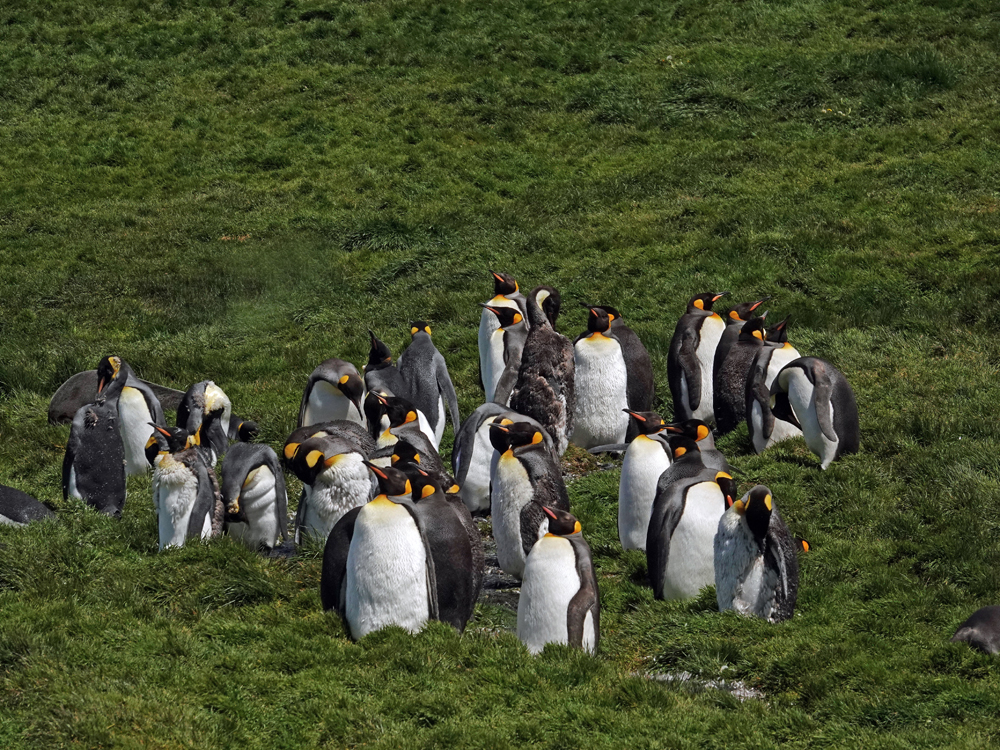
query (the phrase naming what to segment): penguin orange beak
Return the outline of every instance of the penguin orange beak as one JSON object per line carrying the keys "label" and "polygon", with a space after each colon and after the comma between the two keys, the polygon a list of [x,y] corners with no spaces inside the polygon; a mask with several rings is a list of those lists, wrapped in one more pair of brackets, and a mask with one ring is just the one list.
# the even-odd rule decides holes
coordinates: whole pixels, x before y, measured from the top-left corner
{"label": "penguin orange beak", "polygon": [[712,301],[713,303],[717,301],[722,297],[727,295],[730,293],[727,291],[725,292],[719,293],[713,296]]}
{"label": "penguin orange beak", "polygon": [[761,305],[772,298],[768,296],[757,301],[749,308],[751,312],[757,309]]}
{"label": "penguin orange beak", "polygon": [[622,411],[634,417],[638,420],[643,422],[647,421],[645,417],[640,416],[638,413],[631,411],[627,409],[623,409]]}
{"label": "penguin orange beak", "polygon": [[362,462],[374,473],[379,477],[383,479],[387,479],[387,476],[382,469],[367,461]]}
{"label": "penguin orange beak", "polygon": [[503,283],[504,281],[503,277],[501,276],[497,273],[491,270],[490,272],[493,277],[499,282]]}

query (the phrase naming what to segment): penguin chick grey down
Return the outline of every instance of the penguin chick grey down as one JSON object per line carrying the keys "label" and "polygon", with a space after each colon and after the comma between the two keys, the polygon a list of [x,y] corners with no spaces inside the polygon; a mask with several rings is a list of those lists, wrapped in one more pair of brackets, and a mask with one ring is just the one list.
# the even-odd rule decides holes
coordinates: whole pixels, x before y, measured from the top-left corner
{"label": "penguin chick grey down", "polygon": [[269,446],[256,444],[238,443],[227,452],[222,465],[222,499],[226,507],[225,532],[239,539],[249,548],[255,550],[269,550],[287,538],[287,499],[284,475],[277,456]]}
{"label": "penguin chick grey down", "polygon": [[457,397],[444,358],[432,342],[430,325],[423,321],[411,322],[411,343],[399,356],[398,369],[407,389],[406,393],[396,394],[408,398],[426,417],[434,435],[435,447],[439,446],[444,432],[446,402],[451,418],[453,432],[457,434],[460,426]]}
{"label": "penguin chick grey down", "polygon": [[770,491],[766,486],[757,485],[739,500],[733,502],[719,522],[714,548],[716,595],[720,611],[732,609],[743,615],[759,617],[772,622],[779,622],[792,617],[797,597],[799,573],[796,546],[777,509]]}

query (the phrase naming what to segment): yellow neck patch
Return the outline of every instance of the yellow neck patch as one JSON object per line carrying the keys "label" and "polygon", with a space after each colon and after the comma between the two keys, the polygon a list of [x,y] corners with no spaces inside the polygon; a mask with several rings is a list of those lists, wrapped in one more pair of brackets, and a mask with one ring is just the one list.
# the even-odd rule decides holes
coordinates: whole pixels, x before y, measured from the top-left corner
{"label": "yellow neck patch", "polygon": [[431,485],[426,485],[421,492],[421,498],[425,498],[435,493],[435,488]]}
{"label": "yellow neck patch", "polygon": [[704,309],[704,303],[701,299],[697,299],[692,302],[693,306],[699,309]]}

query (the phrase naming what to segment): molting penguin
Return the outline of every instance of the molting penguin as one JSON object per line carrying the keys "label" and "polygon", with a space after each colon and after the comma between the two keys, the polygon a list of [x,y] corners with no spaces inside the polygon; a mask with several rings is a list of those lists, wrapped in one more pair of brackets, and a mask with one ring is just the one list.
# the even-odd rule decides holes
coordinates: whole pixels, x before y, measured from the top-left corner
{"label": "molting penguin", "polygon": [[493,314],[498,322],[498,326],[491,335],[488,341],[487,355],[483,371],[483,381],[486,387],[487,399],[506,406],[516,383],[528,329],[527,319],[519,310],[505,307],[486,307],[486,311]]}
{"label": "molting penguin", "polygon": [[325,547],[321,579],[321,600],[325,610],[335,609],[345,621],[354,640],[392,624],[416,633],[428,620],[438,618],[436,580],[433,557],[412,501],[410,483],[403,473],[394,469],[369,466],[378,478],[379,493],[372,501],[345,514],[331,531]]}
{"label": "molting penguin", "polygon": [[618,526],[619,536],[623,549],[634,549],[645,550],[649,522],[660,476],[668,469],[671,463],[671,449],[667,441],[666,424],[660,415],[654,412],[630,412],[628,414],[637,422],[637,436],[628,444],[622,464],[619,489]]}
{"label": "molting penguin", "polygon": [[6,486],[0,484],[0,525],[19,526],[24,526],[31,522],[55,517],[54,512],[36,499],[17,489]]}
{"label": "molting penguin", "polygon": [[177,426],[194,435],[201,429],[208,412],[220,412],[220,418],[212,424],[211,428],[202,430],[200,443],[211,451],[211,465],[225,454],[229,442],[228,429],[232,415],[231,403],[225,392],[210,379],[192,385],[185,394],[177,409]]}
{"label": "molting penguin", "polygon": [[353,364],[337,358],[330,358],[319,365],[311,374],[304,391],[299,414],[298,427],[323,422],[342,419],[365,424],[365,418],[362,409],[362,399],[364,392],[364,383]]}
{"label": "molting penguin", "polygon": [[287,465],[304,484],[295,519],[295,544],[301,544],[303,533],[321,541],[326,539],[335,525],[345,513],[368,502],[372,496],[372,485],[363,456],[352,442],[339,437],[312,437],[302,442]]}
{"label": "molting penguin", "polygon": [[588,318],[588,329],[577,338],[574,347],[576,396],[577,400],[571,443],[586,449],[600,445],[624,443],[628,427],[628,371],[621,344],[610,332],[615,315],[604,308],[593,307]]}
{"label": "molting penguin", "polygon": [[145,474],[150,467],[145,458],[145,446],[152,432],[151,422],[161,426],[166,426],[160,402],[151,388],[136,377],[128,364],[116,356],[108,356],[101,360],[98,367],[98,393],[113,380],[120,377],[125,380],[118,399],[118,409],[121,435],[125,454],[127,475]]}
{"label": "molting penguin", "polygon": [[788,363],[801,355],[787,342],[786,320],[768,328],[763,347],[754,359],[747,379],[745,397],[746,418],[753,447],[758,454],[776,443],[802,435],[801,430],[790,422],[775,417],[770,407],[770,388],[779,371]]}
{"label": "molting penguin", "polygon": [[522,422],[505,425],[494,422],[491,427],[491,441],[500,455],[492,477],[491,497],[493,533],[497,546],[497,556],[500,567],[509,574],[521,577],[526,558],[534,543],[540,537],[539,530],[545,517],[543,506],[569,511],[569,501],[559,465],[544,444],[543,430]]}
{"label": "molting penguin", "polygon": [[725,314],[724,319],[726,325],[717,347],[713,362],[713,379],[717,377],[719,370],[731,347],[737,340],[744,324],[753,318],[754,311],[771,297],[765,297],[755,302],[749,303],[741,303],[736,305]]}
{"label": "molting penguin", "polygon": [[370,339],[370,348],[368,361],[364,369],[364,382],[367,390],[381,392],[387,395],[406,395],[407,387],[397,367],[392,362],[391,350],[369,329]]}
{"label": "molting penguin", "polygon": [[120,517],[126,498],[125,450],[121,436],[118,400],[127,379],[119,369],[118,374],[109,381],[101,379],[98,386],[98,399],[93,403],[79,408],[73,419],[62,468],[63,499],[71,496],[82,500],[105,514]]}
{"label": "molting penguin", "polygon": [[771,622],[779,622],[792,617],[797,597],[799,573],[796,546],[773,501],[770,490],[762,485],[757,485],[741,499],[733,503],[719,521],[717,534],[714,541],[715,579],[719,611],[732,609],[743,615],[760,617]]}
{"label": "molting penguin", "polygon": [[713,542],[720,519],[727,507],[726,497],[735,496],[735,484],[727,473],[704,467],[696,442],[683,436],[671,436],[669,440],[674,456],[674,464],[660,477],[648,528],[646,545],[647,563],[655,598],[660,599],[682,599],[696,596],[702,587],[713,584],[715,580]]}
{"label": "molting penguin", "polygon": [[287,522],[287,498],[284,475],[277,456],[269,446],[257,444],[238,443],[227,452],[222,467],[222,499],[226,507],[225,531],[240,540],[252,550],[269,550],[288,537]]}
{"label": "molting penguin", "polygon": [[159,447],[154,461],[153,500],[158,519],[159,549],[184,546],[187,539],[212,537],[215,517],[221,504],[216,481],[208,475],[215,471],[207,462],[204,453],[198,450],[195,437],[182,428],[164,428],[156,426],[150,440]]}
{"label": "molting penguin", "polygon": [[720,316],[712,311],[712,305],[726,293],[715,294],[699,294],[689,301],[686,312],[678,321],[670,346],[668,358],[668,376],[674,407],[674,419],[678,421],[695,418],[714,425],[712,368],[714,364],[715,353],[726,325]]}
{"label": "molting penguin", "polygon": [[517,636],[532,654],[540,653],[547,643],[565,644],[594,654],[598,649],[600,611],[599,592],[590,548],[583,536],[580,523],[568,512],[544,507],[546,517],[540,530],[543,535],[532,547],[526,561],[517,612]]}
{"label": "molting penguin", "polygon": [[525,297],[519,291],[517,282],[509,274],[490,271],[494,284],[494,297],[488,302],[481,305],[485,308],[481,314],[478,338],[481,377],[487,401],[491,401],[495,388],[495,384],[491,385],[489,378],[491,357],[491,343],[494,333],[500,325],[499,318],[487,308],[511,308],[520,313],[523,319],[527,318]]}
{"label": "molting penguin", "polygon": [[398,363],[399,371],[408,391],[401,394],[410,400],[427,418],[434,435],[435,447],[439,446],[444,431],[446,399],[454,433],[458,431],[460,425],[457,397],[444,359],[431,340],[431,328],[425,321],[411,322],[411,343],[400,355]]}
{"label": "molting penguin", "polygon": [[402,469],[410,481],[418,522],[425,535],[434,563],[439,621],[450,624],[462,632],[472,615],[481,590],[485,563],[481,536],[466,507],[456,496],[445,494],[437,480],[415,463],[401,461],[394,466]]}
{"label": "molting penguin", "polygon": [[764,321],[767,313],[761,316],[753,319],[744,324],[735,343],[733,343],[719,367],[713,381],[713,405],[718,433],[723,436],[734,430],[745,418],[746,411],[745,402],[746,383],[754,359],[764,345]]}
{"label": "molting penguin", "polygon": [[510,399],[511,410],[532,417],[542,424],[555,443],[560,456],[566,451],[573,428],[573,417],[576,407],[574,347],[568,338],[556,332],[552,323],[538,303],[539,297],[545,302],[553,299],[551,287],[538,287],[530,293],[527,303],[530,326],[523,348],[516,383]]}
{"label": "molting penguin", "polygon": [[813,357],[802,357],[791,362],[783,368],[773,382],[770,392],[772,403],[771,410],[776,418],[791,422],[802,430],[807,445],[820,459],[822,469],[826,469],[832,461],[843,455],[857,452],[860,444],[859,417],[854,393],[844,375],[827,361]]}
{"label": "molting penguin", "polygon": [[967,642],[969,646],[987,654],[997,654],[1000,650],[1000,606],[986,606],[973,613],[966,621],[961,624],[950,642]]}
{"label": "molting penguin", "polygon": [[283,458],[287,462],[293,459],[301,443],[313,437],[336,437],[345,440],[359,453],[366,457],[376,450],[376,442],[359,423],[343,420],[330,421],[298,428],[291,433],[286,440],[283,450]]}

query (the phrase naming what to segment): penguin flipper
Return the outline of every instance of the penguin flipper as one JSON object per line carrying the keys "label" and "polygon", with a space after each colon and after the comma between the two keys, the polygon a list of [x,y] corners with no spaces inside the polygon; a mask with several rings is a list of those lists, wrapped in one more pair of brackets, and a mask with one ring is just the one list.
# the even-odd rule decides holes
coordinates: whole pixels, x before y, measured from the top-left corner
{"label": "penguin flipper", "polygon": [[400,502],[399,504],[406,508],[418,530],[424,545],[427,594],[428,600],[428,620],[440,620],[440,615],[436,578],[436,573],[431,546],[428,539],[426,526],[421,521],[420,514],[417,513],[415,505],[411,502]]}
{"label": "penguin flipper", "polygon": [[588,449],[588,452],[592,454],[597,454],[626,451],[629,446],[627,442],[622,444],[612,444],[596,446]]}
{"label": "penguin flipper", "polygon": [[282,541],[288,540],[288,524],[287,493],[285,479],[283,470],[276,458],[271,461],[271,470],[274,476],[275,482],[275,501],[278,526],[278,531]]}
{"label": "penguin flipper", "polygon": [[671,539],[685,508],[683,502],[673,491],[662,492],[658,487],[647,532],[646,549],[648,574],[653,585],[654,598],[663,599],[663,579],[669,558]]}
{"label": "penguin flipper", "polygon": [[532,548],[539,538],[539,532],[542,522],[547,519],[542,504],[532,498],[520,511],[520,534],[523,554],[526,559]]}
{"label": "penguin flipper", "polygon": [[[308,404],[309,396],[315,383],[315,378],[311,376],[303,393],[300,409],[297,421],[297,427],[301,427],[304,426],[304,420]],[[180,420],[180,412],[178,409],[178,420]]]}
{"label": "penguin flipper", "polygon": [[341,517],[334,526],[324,548],[320,588],[321,600],[324,611],[335,610],[343,619],[345,616],[345,600],[344,583],[346,579],[347,562],[357,517],[363,506],[359,506],[350,510]]}
{"label": "penguin flipper", "polygon": [[770,394],[765,385],[764,379],[757,371],[753,371],[755,376],[753,380],[748,380],[747,387],[749,392],[747,402],[747,413],[746,418],[748,425],[752,425],[752,415],[750,407],[754,401],[759,404],[761,411],[763,438],[768,441],[773,433],[775,425],[775,416],[770,407]]}
{"label": "penguin flipper", "polygon": [[[219,497],[217,486],[213,489],[207,466],[196,453],[189,465],[197,479],[197,487],[195,503],[190,515],[187,529],[185,535],[185,539],[200,539],[207,519],[213,519],[216,502]],[[212,527],[212,535],[216,534],[213,522]]]}
{"label": "penguin flipper", "polygon": [[701,365],[697,355],[696,346],[697,340],[691,336],[685,336],[681,343],[679,353],[679,363],[682,369],[682,374],[685,379],[688,392],[688,402],[687,406],[693,413],[701,403],[702,398],[701,387],[702,389]]}
{"label": "penguin flipper", "polygon": [[303,486],[298,505],[294,522],[294,543],[297,545],[301,544],[302,529],[305,519],[307,500],[305,487]]}
{"label": "penguin flipper", "polygon": [[439,391],[445,398],[447,402],[452,424],[454,434],[457,435],[460,429],[459,410],[457,396],[445,362],[442,356],[439,355],[437,366],[437,382]]}
{"label": "penguin flipper", "polygon": [[769,531],[764,555],[765,567],[777,571],[777,577],[771,613],[768,619],[772,622],[779,622],[792,618],[797,597],[799,571],[798,566],[797,555],[786,527],[781,522],[780,529],[773,526],[774,522],[772,516],[772,527]]}
{"label": "penguin flipper", "polygon": [[585,631],[586,616],[588,612],[592,614],[595,638],[592,651],[597,652],[599,641],[599,623],[600,611],[599,592],[589,546],[580,534],[580,540],[571,539],[576,557],[577,573],[580,580],[580,588],[571,599],[567,608],[567,621],[568,643],[571,647],[582,648]]}
{"label": "penguin flipper", "polygon": [[833,390],[831,380],[828,373],[823,369],[816,367],[815,372],[816,377],[813,395],[813,404],[819,426],[824,436],[831,442],[838,443],[838,437],[833,425],[831,403]]}
{"label": "penguin flipper", "polygon": [[503,405],[506,405],[510,398],[517,381],[518,370],[508,365],[501,376],[494,393],[493,402]]}

